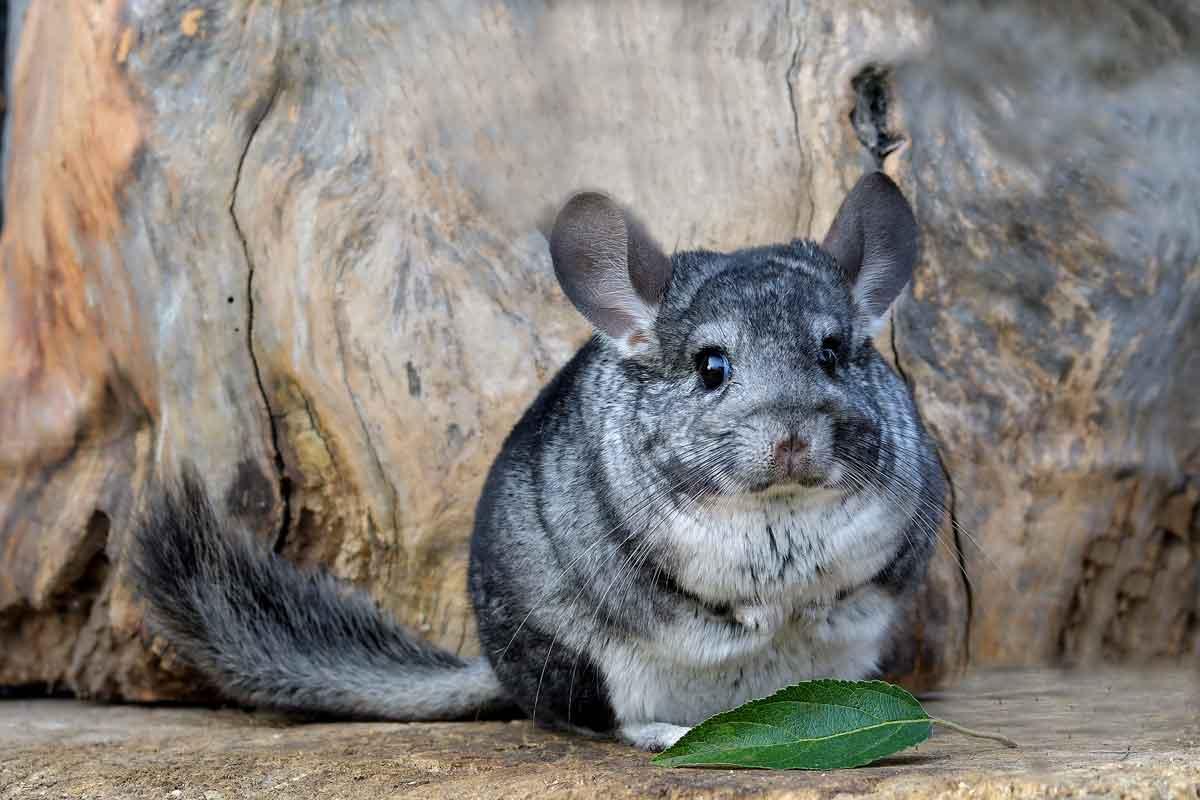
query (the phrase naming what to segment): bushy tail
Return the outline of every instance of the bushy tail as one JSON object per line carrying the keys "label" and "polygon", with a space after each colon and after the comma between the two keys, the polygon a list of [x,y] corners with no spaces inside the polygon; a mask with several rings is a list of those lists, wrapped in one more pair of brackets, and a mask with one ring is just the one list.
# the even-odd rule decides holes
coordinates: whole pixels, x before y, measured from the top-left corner
{"label": "bushy tail", "polygon": [[230,699],[283,711],[346,717],[404,720],[445,720],[499,712],[507,707],[501,687],[485,659],[463,660],[414,637],[380,610],[365,593],[347,588],[325,573],[300,570],[253,539],[246,530],[221,522],[194,471],[186,470],[179,484],[156,495],[133,540],[133,578],[147,604],[149,628],[172,644],[182,658],[211,679]]}

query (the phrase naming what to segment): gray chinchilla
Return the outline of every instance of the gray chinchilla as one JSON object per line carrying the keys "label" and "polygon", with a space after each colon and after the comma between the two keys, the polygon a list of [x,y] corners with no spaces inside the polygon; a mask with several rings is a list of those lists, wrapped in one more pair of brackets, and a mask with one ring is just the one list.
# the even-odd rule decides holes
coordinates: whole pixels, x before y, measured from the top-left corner
{"label": "gray chinchilla", "polygon": [[917,228],[909,205],[889,178],[877,172],[863,177],[847,197],[821,246],[805,240],[726,253],[694,251],[665,255],[630,213],[602,194],[577,194],[560,212],[549,243],[556,273],[565,293],[598,331],[536,398],[504,443],[478,501],[468,580],[485,656],[464,660],[419,639],[325,573],[298,570],[214,511],[193,471],[154,498],[134,541],[134,574],[152,627],[231,699],[293,712],[408,720],[450,719],[519,710],[540,723],[590,734],[613,735],[645,749],[662,749],[707,716],[800,680],[818,677],[863,678],[877,673],[893,637],[906,635],[893,625],[923,577],[943,512],[944,482],[935,451],[907,388],[874,348],[871,336],[911,274],[917,253]]}

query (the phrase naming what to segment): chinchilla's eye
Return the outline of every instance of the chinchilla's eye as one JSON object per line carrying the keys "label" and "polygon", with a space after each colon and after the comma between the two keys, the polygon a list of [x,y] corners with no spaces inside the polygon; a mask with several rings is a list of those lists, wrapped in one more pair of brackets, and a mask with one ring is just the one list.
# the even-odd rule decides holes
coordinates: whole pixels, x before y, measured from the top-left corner
{"label": "chinchilla's eye", "polygon": [[841,340],[835,336],[829,336],[824,338],[821,344],[821,348],[818,354],[818,363],[827,371],[831,373],[836,369],[838,362],[838,354],[841,349]]}
{"label": "chinchilla's eye", "polygon": [[695,362],[697,371],[705,388],[710,391],[718,388],[728,380],[731,370],[730,362],[727,356],[718,349],[714,348],[708,348],[701,351],[696,355]]}

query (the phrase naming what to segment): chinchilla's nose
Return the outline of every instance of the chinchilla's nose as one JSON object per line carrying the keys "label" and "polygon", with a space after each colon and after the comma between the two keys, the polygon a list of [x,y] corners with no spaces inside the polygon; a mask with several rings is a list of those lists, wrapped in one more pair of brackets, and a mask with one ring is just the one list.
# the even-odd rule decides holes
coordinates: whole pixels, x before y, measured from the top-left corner
{"label": "chinchilla's nose", "polygon": [[790,433],[775,443],[773,454],[774,461],[780,471],[788,475],[793,475],[799,472],[806,452],[809,446],[807,438],[795,433]]}

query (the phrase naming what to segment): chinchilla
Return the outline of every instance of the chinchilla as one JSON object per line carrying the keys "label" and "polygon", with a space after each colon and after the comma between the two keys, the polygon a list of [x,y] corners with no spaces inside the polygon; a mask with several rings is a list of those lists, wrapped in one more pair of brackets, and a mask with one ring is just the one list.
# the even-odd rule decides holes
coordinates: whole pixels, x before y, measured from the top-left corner
{"label": "chinchilla", "polygon": [[857,679],[876,675],[894,637],[907,635],[895,625],[923,577],[943,512],[944,483],[936,453],[905,384],[880,357],[870,337],[911,275],[917,253],[917,228],[910,206],[891,180],[877,172],[863,177],[848,195],[822,244],[804,240],[725,253],[693,250],[666,256],[631,213],[600,193],[577,194],[560,212],[549,240],[552,259],[562,289],[597,332],[541,392],[503,444],[478,501],[468,579],[484,656],[466,660],[422,641],[379,610],[366,594],[341,585],[323,572],[298,570],[214,510],[192,470],[155,497],[134,539],[134,573],[152,628],[231,699],[290,712],[403,720],[451,719],[519,710],[542,725],[622,739],[645,749],[663,749],[703,718],[800,680],[822,677]]}

